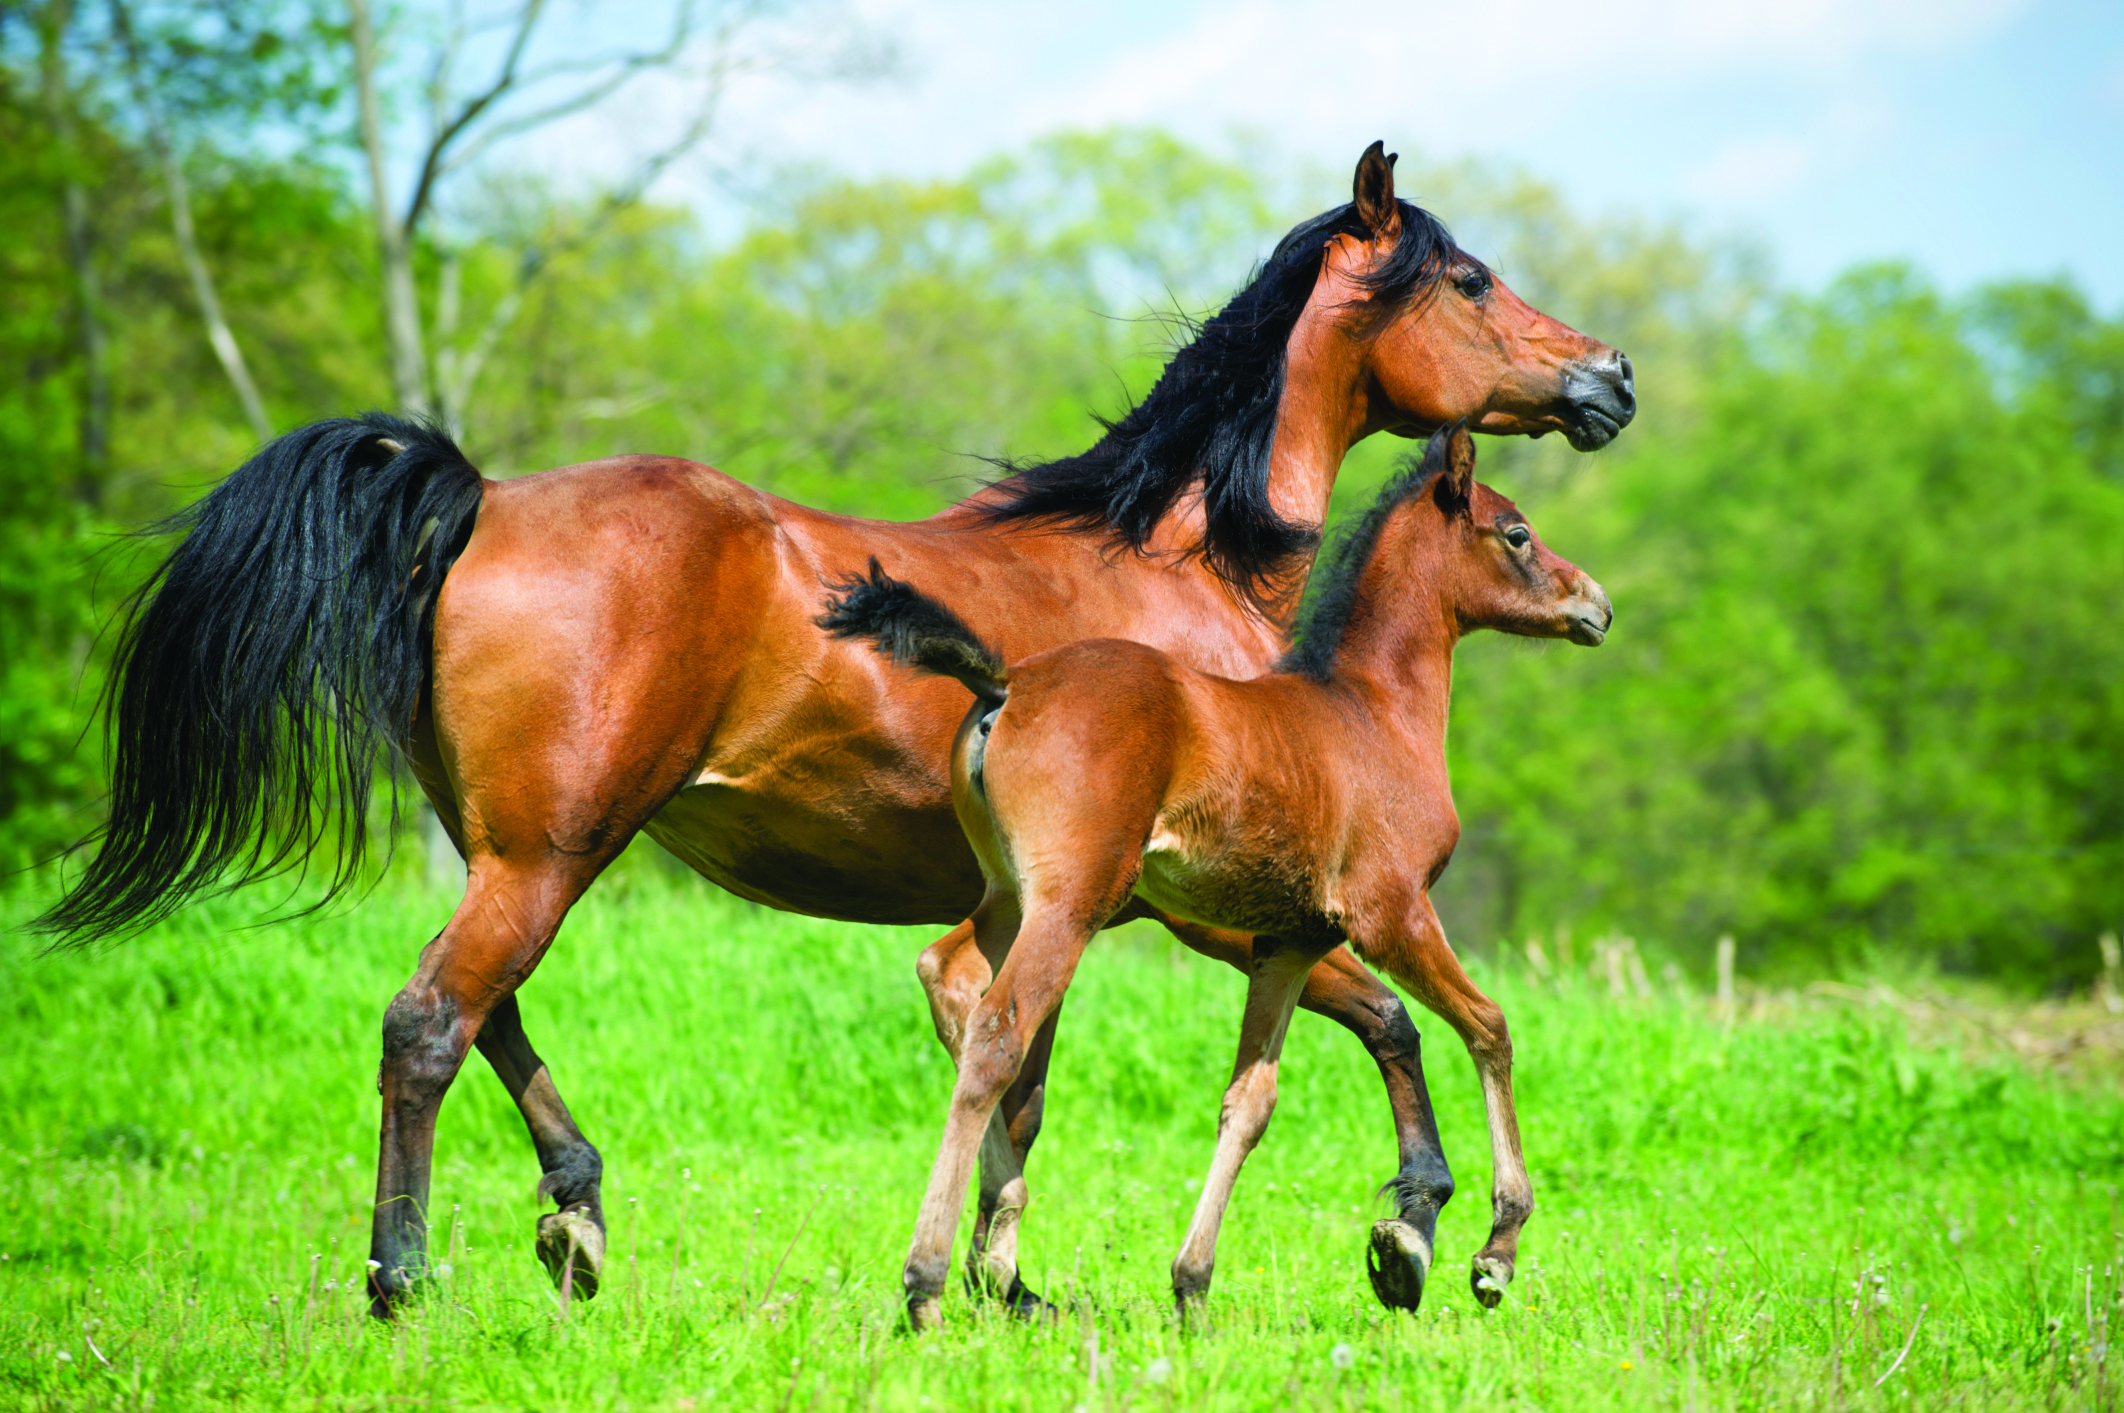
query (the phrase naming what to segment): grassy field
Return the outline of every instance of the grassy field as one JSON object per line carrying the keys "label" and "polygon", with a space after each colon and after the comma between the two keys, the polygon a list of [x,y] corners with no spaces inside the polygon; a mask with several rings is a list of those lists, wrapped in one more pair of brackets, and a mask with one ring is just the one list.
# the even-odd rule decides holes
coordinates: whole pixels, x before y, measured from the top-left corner
{"label": "grassy field", "polygon": [[1310,1016],[1295,1023],[1276,1122],[1246,1172],[1225,1231],[1207,1331],[1170,1320],[1165,1276],[1209,1152],[1241,1000],[1239,979],[1133,930],[1095,946],[1067,1008],[1024,1244],[1026,1276],[1068,1312],[1047,1328],[994,1319],[952,1292],[941,1337],[900,1334],[897,1275],[950,1088],[910,965],[930,933],[849,927],[765,913],[641,869],[595,891],[523,994],[527,1026],[606,1163],[613,1257],[604,1294],[563,1313],[531,1255],[537,1167],[507,1096],[475,1056],[444,1108],[433,1199],[445,1288],[392,1327],[367,1320],[359,1294],[373,1175],[378,1018],[449,901],[417,886],[387,889],[338,917],[246,930],[253,904],[209,903],[121,950],[40,960],[19,937],[0,947],[0,1406],[30,1408],[1068,1408],[2115,1407],[2105,1334],[2117,1305],[2124,1100],[2108,1079],[2063,1080],[1920,1038],[1896,1008],[1821,1001],[1729,1023],[1667,988],[1619,999],[1583,964],[1543,981],[1520,966],[1475,968],[1514,1022],[1525,1134],[1539,1205],[1505,1306],[1485,1315],[1466,1296],[1465,1268],[1486,1227],[1487,1151],[1473,1069],[1442,1024],[1428,1023],[1430,1080],[1461,1192],[1441,1221],[1439,1274],[1419,1316],[1381,1312],[1362,1276],[1363,1239],[1394,1154],[1376,1072],[1347,1036]]}

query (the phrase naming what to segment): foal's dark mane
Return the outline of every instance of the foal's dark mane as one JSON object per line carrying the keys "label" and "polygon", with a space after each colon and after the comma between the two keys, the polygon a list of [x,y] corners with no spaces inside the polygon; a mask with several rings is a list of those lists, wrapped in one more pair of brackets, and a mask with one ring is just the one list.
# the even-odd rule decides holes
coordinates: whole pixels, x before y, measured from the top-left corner
{"label": "foal's dark mane", "polygon": [[1424,493],[1447,468],[1448,429],[1434,435],[1421,456],[1410,455],[1383,487],[1368,511],[1337,539],[1323,566],[1315,569],[1294,633],[1294,644],[1277,663],[1277,670],[1323,681],[1329,678],[1341,640],[1356,606],[1361,576],[1373,557],[1386,525],[1398,507]]}
{"label": "foal's dark mane", "polygon": [[[1268,497],[1269,456],[1283,387],[1287,341],[1315,286],[1327,245],[1336,235],[1374,236],[1352,203],[1307,220],[1287,234],[1245,287],[1174,356],[1147,397],[1117,422],[1100,418],[1107,434],[1085,453],[1040,464],[1002,463],[1008,474],[982,512],[996,520],[1043,519],[1066,529],[1105,531],[1119,545],[1139,553],[1184,491],[1200,478],[1207,524],[1198,552],[1218,575],[1243,593],[1256,596],[1290,559],[1318,542],[1315,528],[1280,517]],[[1428,294],[1465,256],[1440,220],[1406,201],[1398,201],[1402,231],[1388,256],[1360,278],[1372,295],[1393,306]]]}

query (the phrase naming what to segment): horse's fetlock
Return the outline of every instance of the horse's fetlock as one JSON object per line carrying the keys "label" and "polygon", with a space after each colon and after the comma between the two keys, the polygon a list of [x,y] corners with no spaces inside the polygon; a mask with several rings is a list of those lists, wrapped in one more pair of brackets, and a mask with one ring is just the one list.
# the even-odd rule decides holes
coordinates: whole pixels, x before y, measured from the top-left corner
{"label": "horse's fetlock", "polygon": [[911,1306],[918,1302],[935,1301],[941,1297],[948,1277],[948,1252],[942,1261],[926,1255],[910,1256],[903,1270],[903,1290]]}
{"label": "horse's fetlock", "polygon": [[1388,1184],[1404,1217],[1419,1212],[1437,1213],[1450,1201],[1456,1190],[1455,1183],[1442,1154],[1424,1153],[1413,1156]]}
{"label": "horse's fetlock", "polygon": [[538,1187],[540,1194],[552,1198],[562,1210],[583,1205],[597,1212],[602,1172],[602,1157],[593,1146],[586,1142],[556,1154],[541,1155],[544,1172]]}

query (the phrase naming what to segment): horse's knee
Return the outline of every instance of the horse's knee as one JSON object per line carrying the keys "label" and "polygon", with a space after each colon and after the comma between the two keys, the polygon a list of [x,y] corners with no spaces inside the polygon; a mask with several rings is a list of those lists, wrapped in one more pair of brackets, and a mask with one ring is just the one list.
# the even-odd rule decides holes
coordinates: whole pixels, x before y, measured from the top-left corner
{"label": "horse's knee", "polygon": [[1364,1009],[1370,1026],[1364,1038],[1376,1061],[1413,1061],[1420,1055],[1420,1036],[1407,1006],[1399,997],[1382,989],[1382,994],[1369,1002]]}
{"label": "horse's knee", "polygon": [[457,1072],[468,1047],[459,1006],[452,996],[411,984],[392,999],[383,1016],[381,1086],[388,1101],[423,1108],[439,1101]]}
{"label": "horse's knee", "polygon": [[991,1035],[969,1038],[960,1059],[957,1099],[961,1102],[984,1111],[993,1107],[1015,1081],[1023,1066],[1026,1047],[1011,1029],[1004,1026]]}

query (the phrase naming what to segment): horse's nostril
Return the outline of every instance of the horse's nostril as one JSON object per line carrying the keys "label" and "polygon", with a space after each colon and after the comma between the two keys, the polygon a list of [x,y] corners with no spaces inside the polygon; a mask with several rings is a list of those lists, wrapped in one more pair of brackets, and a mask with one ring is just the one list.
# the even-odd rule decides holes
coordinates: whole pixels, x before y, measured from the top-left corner
{"label": "horse's nostril", "polygon": [[1635,408],[1634,387],[1634,373],[1629,357],[1618,352],[1617,363],[1621,383],[1617,390],[1619,403],[1626,419],[1634,415]]}

